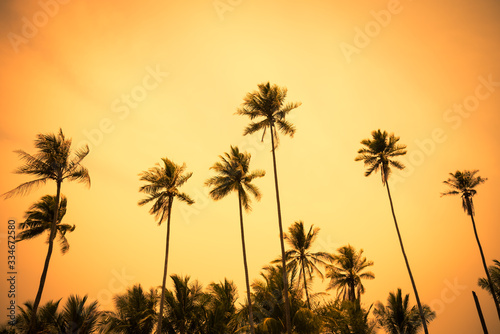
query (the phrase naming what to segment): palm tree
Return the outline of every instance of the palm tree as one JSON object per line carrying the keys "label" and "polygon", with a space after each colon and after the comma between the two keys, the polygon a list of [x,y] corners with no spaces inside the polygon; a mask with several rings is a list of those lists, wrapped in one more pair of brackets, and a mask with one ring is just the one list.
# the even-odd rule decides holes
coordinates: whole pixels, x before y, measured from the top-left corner
{"label": "palm tree", "polygon": [[[462,206],[467,215],[471,216],[471,219],[475,236],[479,249],[483,266],[487,279],[492,291],[494,291],[494,286],[487,267],[483,250],[478,235],[474,218],[475,212],[472,198],[478,192],[473,188],[485,182],[488,178],[483,178],[479,176],[475,176],[478,172],[478,170],[473,170],[457,171],[454,173],[450,173],[450,178],[442,182],[449,186],[451,190],[442,193],[441,196],[452,195],[460,195],[462,199]],[[499,319],[500,319],[500,310],[499,301],[496,294],[492,294]]]}
{"label": "palm tree", "polygon": [[39,311],[35,314],[36,320],[34,327],[32,326],[33,322],[33,314],[34,316],[33,308],[34,306],[32,301],[28,301],[24,303],[24,306],[18,306],[20,313],[16,318],[16,328],[19,332],[24,333],[28,332],[31,328],[36,333],[58,333],[63,320],[58,310],[60,300],[54,302],[51,300],[39,308]]}
{"label": "palm tree", "polygon": [[215,200],[219,200],[223,198],[233,191],[237,191],[238,195],[241,236],[245,277],[247,293],[247,298],[249,305],[249,322],[251,333],[254,333],[253,316],[250,294],[250,288],[247,263],[243,219],[243,208],[247,211],[251,210],[251,201],[249,193],[259,201],[261,197],[260,190],[251,182],[256,178],[265,176],[265,172],[261,170],[250,172],[249,167],[251,155],[247,153],[240,153],[238,147],[231,146],[230,151],[223,156],[219,156],[221,161],[214,164],[211,168],[219,174],[208,179],[205,184],[212,187],[209,193],[210,197]]}
{"label": "palm tree", "polygon": [[[263,268],[264,272],[261,272],[261,279],[256,280],[252,284],[256,318],[256,334],[279,334],[286,331],[286,312],[282,303],[284,291],[282,276],[283,271],[280,265],[270,265]],[[288,284],[290,299],[290,307],[292,322],[292,329],[294,333],[301,334],[311,334],[319,333],[320,327],[320,320],[316,314],[309,309],[301,297],[301,289],[297,283],[296,270],[292,270],[288,276]],[[240,311],[245,313],[245,307]]]}
{"label": "palm tree", "polygon": [[59,329],[59,333],[64,334],[71,334],[75,333],[84,334],[89,334],[97,332],[97,326],[101,313],[98,309],[98,302],[94,301],[89,304],[87,302],[88,296],[81,297],[77,295],[70,295],[60,315],[62,319],[62,324]]}
{"label": "palm tree", "polygon": [[[488,270],[492,281],[495,288],[495,292],[497,297],[497,300],[500,299],[500,261],[496,260],[493,260],[495,264],[488,267]],[[479,279],[478,280],[478,286],[492,294],[492,292],[491,287],[486,278],[481,278]]]}
{"label": "palm tree", "polygon": [[154,202],[149,212],[158,220],[158,226],[167,218],[166,250],[160,302],[160,307],[158,321],[157,333],[160,334],[162,329],[163,305],[167,272],[169,248],[170,228],[172,205],[175,198],[190,205],[194,202],[188,195],[179,191],[179,189],[192,175],[192,173],[184,174],[187,165],[179,166],[167,158],[162,158],[163,165],[157,164],[153,167],[139,174],[140,180],[148,183],[140,187],[139,191],[144,193],[148,196],[138,202],[140,206],[144,205],[150,202]]}
{"label": "palm tree", "polygon": [[[244,135],[252,134],[263,129],[263,139],[267,128],[269,127],[272,146],[273,165],[276,196],[277,202],[278,220],[280,239],[282,263],[283,277],[285,292],[288,291],[287,286],[286,259],[285,255],[284,236],[282,223],[276,161],[275,151],[279,142],[277,131],[292,137],[296,131],[294,125],[285,119],[290,111],[300,106],[301,103],[289,103],[285,104],[285,100],[287,93],[287,89],[276,85],[272,85],[269,82],[258,85],[259,90],[247,94],[244,100],[242,107],[237,110],[237,114],[248,116],[252,122],[244,129]],[[286,313],[286,323],[287,333],[291,334],[291,328],[290,305],[288,293],[284,293],[284,301]],[[255,118],[263,118],[254,123]]]}
{"label": "palm tree", "polygon": [[210,301],[208,304],[208,315],[207,328],[209,332],[229,334],[237,333],[237,323],[235,318],[237,309],[236,310],[237,291],[236,287],[232,281],[225,279],[224,282],[212,283],[209,285],[208,290],[210,297]]}
{"label": "palm tree", "polygon": [[[421,321],[418,308],[414,306],[410,308],[409,303],[409,294],[406,294],[403,299],[401,289],[398,289],[396,294],[390,292],[386,306],[379,302],[376,305],[374,313],[378,323],[388,334],[415,334],[419,332],[423,326],[422,321]],[[429,306],[424,305],[424,315],[426,323],[428,323],[433,320],[436,316],[435,312],[431,310]]]}
{"label": "palm tree", "polygon": [[37,177],[33,180],[23,183],[14,189],[4,194],[5,199],[17,195],[25,195],[33,189],[45,184],[48,180],[52,180],[56,182],[55,212],[51,226],[48,242],[48,249],[36,297],[33,305],[32,322],[32,327],[29,332],[34,334],[34,328],[36,325],[36,314],[43,290],[53,249],[53,241],[57,233],[57,223],[59,220],[59,203],[61,195],[61,185],[64,180],[75,181],[83,183],[90,187],[90,177],[87,169],[81,165],[81,161],[88,155],[89,151],[88,146],[75,150],[73,156],[71,150],[71,139],[66,138],[60,128],[58,135],[50,134],[38,134],[34,144],[39,152],[33,155],[21,150],[15,151],[24,163],[14,173],[32,175]]}
{"label": "palm tree", "polygon": [[293,268],[297,268],[300,270],[301,276],[299,276],[299,285],[301,279],[303,279],[306,298],[308,308],[311,309],[311,305],[307,285],[308,287],[307,277],[312,281],[313,277],[313,273],[316,273],[322,280],[324,276],[317,266],[318,264],[323,266],[327,265],[325,261],[332,261],[333,257],[329,254],[325,252],[311,252],[313,244],[317,237],[320,228],[313,228],[315,225],[311,225],[306,235],[303,221],[298,221],[289,227],[289,233],[284,235],[284,239],[288,242],[292,249],[286,251],[287,265]]}
{"label": "palm tree", "polygon": [[101,331],[105,333],[109,332],[129,334],[148,334],[152,333],[156,319],[156,314],[155,310],[158,298],[156,293],[153,288],[148,292],[144,291],[140,284],[127,289],[125,293],[114,296],[113,300],[115,311],[110,311],[104,312],[100,323]]}
{"label": "palm tree", "polygon": [[[26,220],[19,224],[19,229],[23,230],[17,235],[17,241],[21,241],[31,239],[40,235],[46,232],[50,232],[55,213],[55,206],[56,200],[55,196],[45,195],[37,202],[33,204],[25,214]],[[60,244],[62,253],[65,254],[69,249],[69,244],[66,237],[66,233],[71,232],[75,230],[75,225],[63,224],[61,222],[66,213],[67,203],[67,198],[63,195],[61,195],[58,218],[56,229]]]}
{"label": "palm tree", "polygon": [[359,299],[354,301],[346,300],[341,301],[338,297],[336,300],[327,302],[324,306],[319,309],[318,312],[322,318],[324,330],[328,330],[328,333],[339,334],[349,334],[353,333],[360,334],[374,334],[377,323],[373,319],[369,319],[369,315],[371,310],[372,304],[368,309],[368,310],[363,307]]}
{"label": "palm tree", "polygon": [[420,315],[424,328],[424,332],[428,334],[428,332],[424,317],[424,313],[421,304],[417,289],[406,254],[395,214],[389,187],[388,180],[391,173],[391,166],[401,170],[406,167],[400,162],[393,159],[394,158],[406,154],[406,145],[397,144],[400,138],[379,129],[372,132],[372,139],[365,139],[360,142],[365,146],[358,150],[358,155],[354,161],[363,161],[365,166],[369,168],[365,172],[366,177],[379,170],[381,171],[382,184],[386,187],[390,203],[391,209],[400,245],[415,295]]}
{"label": "palm tree", "polygon": [[338,290],[338,295],[343,294],[343,300],[348,300],[352,302],[360,298],[365,291],[365,289],[362,283],[362,279],[374,279],[375,277],[374,272],[364,270],[373,265],[373,261],[368,261],[363,255],[363,248],[358,253],[352,245],[340,247],[337,251],[340,254],[335,254],[331,265],[327,266],[327,277],[331,279],[328,289],[337,288]]}
{"label": "palm tree", "polygon": [[167,315],[163,320],[166,333],[171,334],[197,334],[202,331],[206,321],[206,308],[210,299],[202,290],[202,286],[196,281],[190,282],[190,276],[181,277],[177,275],[172,275],[171,277],[174,283],[174,287],[173,291],[167,290],[165,294],[166,313]]}

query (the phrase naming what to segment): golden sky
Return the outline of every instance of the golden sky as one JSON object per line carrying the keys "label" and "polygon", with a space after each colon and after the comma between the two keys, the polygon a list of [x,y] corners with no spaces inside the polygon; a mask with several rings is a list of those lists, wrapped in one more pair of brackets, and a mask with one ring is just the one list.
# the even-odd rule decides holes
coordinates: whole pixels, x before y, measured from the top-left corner
{"label": "golden sky", "polygon": [[[463,212],[458,197],[439,198],[450,171],[476,168],[488,181],[479,187],[475,199],[477,227],[488,262],[500,258],[500,212],[496,190],[500,188],[499,154],[500,122],[499,4],[494,0],[396,1],[286,1],[240,0],[152,1],[148,2],[122,1],[43,0],[29,4],[10,0],[0,3],[0,113],[1,194],[30,178],[11,173],[20,163],[13,151],[19,149],[34,153],[33,141],[38,133],[57,132],[60,126],[78,147],[88,142],[91,152],[84,162],[93,179],[90,190],[79,184],[64,183],[62,191],[68,198],[68,212],[64,221],[78,226],[68,237],[72,249],[64,256],[54,250],[42,300],[65,298],[73,292],[99,299],[105,309],[111,307],[110,296],[137,282],[148,288],[161,285],[166,226],[158,227],[146,207],[139,207],[139,174],[166,156],[179,164],[185,162],[194,175],[182,189],[198,202],[191,207],[174,202],[169,273],[190,275],[204,284],[229,278],[236,282],[241,297],[245,292],[236,196],[216,202],[208,200],[203,182],[211,175],[209,168],[232,144],[252,153],[251,168],[267,170],[268,175],[256,181],[264,196],[245,219],[250,280],[257,279],[261,268],[280,254],[269,139],[261,143],[260,136],[242,137],[248,119],[234,115],[246,93],[267,81],[289,88],[288,100],[303,102],[289,117],[298,129],[294,138],[282,138],[277,154],[284,223],[287,229],[297,219],[321,228],[316,249],[330,252],[347,243],[364,250],[367,258],[374,261],[375,280],[364,283],[367,291],[362,300],[368,306],[400,288],[414,297],[393,224],[386,192],[377,175],[365,179],[363,163],[353,161],[361,141],[377,128],[396,133],[408,147],[405,171],[393,174],[391,183],[396,213],[421,300],[435,309],[439,315],[429,328],[434,333],[481,333],[481,329],[470,290],[477,292],[490,332],[500,331],[493,300],[475,284],[484,274],[470,220]],[[34,298],[46,253],[45,238],[17,243],[17,304]],[[20,222],[26,209],[43,195],[55,193],[55,184],[48,184],[27,196],[0,201],[1,272],[6,273],[6,225],[10,217]],[[1,279],[0,322],[5,322],[6,282]]]}

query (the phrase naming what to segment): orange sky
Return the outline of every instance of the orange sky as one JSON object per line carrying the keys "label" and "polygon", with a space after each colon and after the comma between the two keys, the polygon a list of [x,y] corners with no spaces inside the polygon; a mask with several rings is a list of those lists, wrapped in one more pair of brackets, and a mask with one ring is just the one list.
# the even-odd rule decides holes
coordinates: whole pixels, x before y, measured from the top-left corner
{"label": "orange sky", "polygon": [[[13,150],[22,149],[34,153],[33,141],[37,133],[57,132],[60,126],[77,147],[88,142],[92,153],[83,161],[93,178],[90,190],[79,184],[63,183],[63,192],[68,198],[68,212],[64,221],[78,226],[68,237],[72,249],[64,256],[54,251],[42,300],[63,298],[74,292],[99,299],[105,309],[111,307],[109,296],[137,282],[148,288],[161,284],[166,226],[158,227],[146,207],[138,207],[138,174],[166,156],[178,163],[185,162],[194,175],[182,189],[198,201],[193,207],[174,203],[169,273],[188,274],[206,284],[228,277],[236,282],[243,296],[244,281],[236,199],[233,195],[216,203],[208,200],[203,182],[210,176],[209,167],[233,144],[252,153],[252,169],[265,169],[269,175],[256,181],[264,196],[245,220],[250,279],[257,279],[260,269],[279,254],[270,147],[268,140],[261,144],[260,136],[242,137],[247,119],[233,114],[247,92],[255,90],[258,83],[269,81],[289,88],[288,100],[303,103],[289,118],[298,127],[295,138],[282,138],[277,155],[284,224],[287,228],[298,219],[321,228],[316,249],[330,252],[347,243],[364,250],[367,257],[375,262],[376,279],[365,284],[364,304],[386,300],[389,291],[412,292],[391,217],[387,196],[378,176],[363,177],[364,165],[354,160],[360,141],[378,127],[396,133],[408,147],[407,170],[393,175],[391,185],[400,227],[422,301],[439,311],[429,330],[435,333],[481,333],[481,329],[470,290],[478,294],[490,332],[500,331],[492,299],[475,284],[484,274],[469,218],[462,211],[459,198],[439,198],[449,171],[477,168],[488,181],[479,187],[475,201],[479,234],[489,263],[500,258],[500,211],[495,190],[500,188],[498,145],[500,120],[499,6],[495,0],[465,1],[360,1],[356,5],[343,1],[156,1],[145,3],[112,0],[103,2],[41,0],[30,5],[10,0],[0,3],[0,115],[1,194],[29,179],[10,173],[20,164]],[[45,238],[17,244],[18,304],[34,297],[46,252]],[[55,184],[48,184],[27,196],[0,201],[2,272],[6,273],[6,227],[9,217],[21,221],[25,210],[42,195],[55,192]],[[5,322],[6,284],[1,279],[0,323]]]}

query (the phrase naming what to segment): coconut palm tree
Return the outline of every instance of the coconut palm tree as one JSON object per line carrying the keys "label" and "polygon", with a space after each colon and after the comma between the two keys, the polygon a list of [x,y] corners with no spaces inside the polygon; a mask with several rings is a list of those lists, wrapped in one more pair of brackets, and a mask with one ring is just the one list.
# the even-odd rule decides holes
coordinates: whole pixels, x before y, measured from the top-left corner
{"label": "coconut palm tree", "polygon": [[421,304],[417,289],[406,254],[395,214],[389,187],[388,180],[391,173],[391,167],[402,170],[405,166],[393,158],[406,154],[406,145],[402,145],[398,143],[400,138],[379,129],[372,132],[372,139],[365,139],[360,142],[364,147],[358,150],[358,155],[354,161],[363,161],[366,168],[365,177],[369,176],[380,169],[383,186],[386,186],[392,213],[400,245],[415,295],[425,333],[428,334],[428,331],[424,317],[424,313]]}
{"label": "coconut palm tree", "polygon": [[[300,107],[301,103],[285,103],[287,92],[286,88],[272,85],[269,82],[258,85],[259,90],[251,93],[247,93],[241,108],[236,111],[238,115],[248,116],[252,122],[244,129],[244,135],[252,134],[263,129],[263,139],[267,129],[269,128],[272,146],[272,150],[274,177],[277,203],[278,219],[282,261],[283,279],[285,290],[287,292],[287,280],[284,235],[282,224],[276,161],[275,151],[279,143],[278,130],[285,135],[293,136],[296,130],[292,123],[285,119],[292,109]],[[291,328],[290,305],[288,293],[284,294],[284,301],[286,313],[286,323],[287,333],[291,334]],[[260,117],[259,121],[252,121]]]}
{"label": "coconut palm tree", "polygon": [[[377,303],[375,308],[374,313],[378,323],[388,334],[415,334],[419,332],[423,326],[422,321],[421,321],[418,308],[414,306],[410,308],[409,301],[409,294],[406,294],[403,299],[401,289],[398,289],[396,294],[390,292],[387,302],[387,306],[385,306],[380,302]],[[429,306],[423,304],[425,321],[428,323],[433,320],[436,316],[435,312],[431,310]]]}
{"label": "coconut palm tree", "polygon": [[[442,182],[449,186],[451,190],[442,193],[441,196],[452,195],[460,195],[462,199],[462,206],[467,215],[471,216],[471,219],[475,236],[479,249],[483,266],[487,279],[492,291],[494,291],[494,286],[487,267],[483,250],[478,235],[474,218],[475,212],[473,202],[473,197],[478,192],[473,188],[485,182],[488,179],[477,176],[478,170],[468,171],[470,170],[458,171],[458,170],[454,173],[450,173],[450,178]],[[499,301],[497,298],[496,294],[492,294],[499,319],[500,319],[500,310]]]}
{"label": "coconut palm tree", "polygon": [[65,334],[71,334],[75,333],[84,334],[89,334],[97,332],[97,326],[101,313],[98,309],[98,302],[94,301],[89,304],[87,302],[88,296],[81,297],[77,295],[70,295],[66,302],[63,310],[60,314],[62,321],[58,333]]}
{"label": "coconut palm tree", "polygon": [[354,301],[337,299],[336,300],[328,302],[319,309],[318,312],[322,319],[323,323],[323,329],[328,331],[326,333],[341,334],[350,334],[354,333],[359,334],[372,334],[376,333],[376,321],[369,318],[372,305],[367,309],[363,307],[359,299]]}
{"label": "coconut palm tree", "polygon": [[364,270],[373,265],[373,261],[368,261],[363,255],[363,248],[358,253],[352,245],[342,246],[337,250],[338,254],[333,255],[333,259],[332,264],[327,266],[327,277],[331,279],[328,289],[338,288],[338,295],[342,294],[344,300],[348,300],[352,302],[360,298],[365,291],[365,289],[362,283],[362,279],[374,279],[375,277],[374,272]]}
{"label": "coconut palm tree", "polygon": [[16,318],[16,329],[21,333],[26,333],[31,329],[35,331],[35,333],[58,333],[63,321],[58,309],[60,300],[55,301],[51,300],[39,307],[39,311],[35,314],[36,320],[34,327],[32,326],[33,320],[33,301],[24,302],[24,306],[18,306],[19,314]]}
{"label": "coconut palm tree", "polygon": [[178,190],[192,175],[192,173],[185,173],[186,165],[179,166],[167,158],[162,158],[162,165],[158,164],[151,168],[139,174],[140,180],[148,183],[140,187],[139,191],[144,193],[148,196],[138,202],[140,206],[153,202],[153,204],[149,212],[154,215],[160,226],[167,218],[166,250],[160,302],[160,307],[158,321],[157,333],[160,334],[162,330],[163,304],[164,297],[168,263],[171,213],[174,198],[191,205],[195,202],[187,195]]}
{"label": "coconut palm tree", "polygon": [[236,333],[237,329],[236,313],[237,289],[233,282],[224,278],[224,282],[212,283],[208,286],[208,292],[210,296],[210,300],[207,306],[207,311],[208,315],[207,320],[207,328],[208,332],[230,334]]}
{"label": "coconut palm tree", "polygon": [[127,289],[125,293],[114,296],[113,300],[115,311],[110,311],[104,312],[100,322],[101,332],[106,333],[141,334],[148,334],[152,333],[156,320],[156,308],[158,297],[154,289],[150,289],[149,292],[144,291],[140,284]]}
{"label": "coconut palm tree", "polygon": [[[303,221],[298,221],[289,227],[289,233],[284,235],[284,238],[292,249],[286,251],[287,265],[292,268],[296,268],[300,270],[299,283],[303,278],[304,288],[308,308],[311,309],[311,305],[307,286],[308,286],[307,278],[312,281],[314,272],[322,279],[325,277],[317,265],[327,266],[326,260],[330,262],[334,259],[329,253],[323,252],[311,252],[313,244],[317,237],[320,228],[315,228],[312,224],[306,235]],[[275,263],[281,259],[273,261]]]}
{"label": "coconut palm tree", "polygon": [[208,195],[215,200],[219,200],[223,198],[233,191],[237,192],[238,196],[241,236],[245,277],[247,293],[247,298],[249,305],[249,322],[251,333],[254,333],[253,316],[250,294],[250,288],[247,262],[245,241],[243,219],[243,208],[247,211],[251,211],[251,201],[249,193],[259,201],[261,197],[260,190],[251,182],[256,178],[265,176],[265,171],[259,170],[250,172],[249,167],[251,155],[247,153],[240,153],[238,147],[231,146],[230,153],[225,153],[224,156],[219,156],[221,161],[214,164],[211,168],[219,174],[208,179],[205,184],[212,187]]}
{"label": "coconut palm tree", "polygon": [[[497,297],[497,300],[500,300],[500,261],[496,260],[493,260],[495,264],[488,267],[489,274],[495,288],[495,292]],[[478,286],[492,294],[491,286],[489,284],[487,279],[485,278],[479,278],[478,281]]]}
{"label": "coconut palm tree", "polygon": [[163,327],[166,333],[171,334],[198,334],[203,331],[206,321],[206,307],[210,300],[209,296],[202,291],[202,286],[196,281],[190,282],[190,276],[181,277],[177,275],[171,275],[174,285],[173,291],[167,290],[165,294],[165,301],[166,316],[163,320]]}
{"label": "coconut palm tree", "polygon": [[[256,324],[256,334],[279,334],[286,331],[286,318],[284,306],[282,302],[284,291],[282,276],[283,272],[279,264],[264,266],[260,279],[255,280],[252,285],[255,306]],[[302,293],[301,289],[297,283],[297,270],[291,270],[288,276],[288,285],[291,305],[290,309],[292,318],[292,327],[293,333],[302,334],[314,334],[319,333],[321,325],[319,317],[307,307],[306,303],[301,298]],[[245,307],[239,312],[246,312]]]}
{"label": "coconut palm tree", "polygon": [[[19,229],[22,230],[17,237],[17,241],[29,240],[46,232],[50,233],[51,228],[55,213],[55,206],[56,200],[55,196],[45,195],[37,202],[33,204],[25,214],[25,221],[19,224]],[[75,225],[63,224],[61,222],[66,213],[67,203],[67,198],[63,195],[61,195],[57,225],[56,226],[56,231],[60,243],[61,251],[64,255],[69,249],[69,244],[66,237],[66,233],[71,232],[75,230]]]}
{"label": "coconut palm tree", "polygon": [[58,134],[38,134],[34,145],[39,151],[33,155],[21,150],[15,151],[24,163],[14,173],[33,175],[35,179],[22,184],[7,193],[3,194],[4,198],[9,198],[16,195],[23,195],[51,180],[56,183],[55,212],[51,226],[48,242],[48,249],[36,297],[33,304],[32,323],[32,329],[28,332],[33,333],[36,326],[36,314],[43,290],[53,249],[53,241],[57,233],[57,223],[59,220],[59,203],[61,195],[61,187],[64,180],[82,182],[90,187],[90,177],[87,169],[81,165],[82,160],[88,155],[89,151],[88,145],[78,149],[72,153],[71,148],[72,141],[64,136],[61,128]]}

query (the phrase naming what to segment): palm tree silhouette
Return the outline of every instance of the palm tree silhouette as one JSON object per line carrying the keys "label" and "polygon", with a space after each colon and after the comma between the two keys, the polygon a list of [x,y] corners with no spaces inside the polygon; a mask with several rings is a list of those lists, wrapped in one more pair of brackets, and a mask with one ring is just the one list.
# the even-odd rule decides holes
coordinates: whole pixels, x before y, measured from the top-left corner
{"label": "palm tree silhouette", "polygon": [[109,311],[103,312],[100,325],[102,332],[106,333],[111,332],[130,334],[148,334],[152,333],[156,319],[156,314],[155,310],[158,298],[157,294],[153,288],[148,292],[144,291],[140,284],[127,289],[123,294],[115,295],[113,299],[115,311]]}
{"label": "palm tree silhouette", "polygon": [[70,295],[65,304],[63,311],[61,312],[62,324],[59,329],[59,333],[64,334],[71,334],[75,333],[88,334],[95,333],[97,329],[98,321],[102,313],[98,309],[98,302],[94,301],[90,303],[87,303],[88,296],[81,297],[77,295]]}
{"label": "palm tree silhouette", "polygon": [[202,286],[197,281],[191,282],[189,276],[182,277],[175,275],[171,275],[174,285],[173,291],[167,290],[165,294],[166,313],[167,315],[164,319],[164,327],[167,333],[174,333],[185,334],[198,333],[202,332],[205,320],[205,308],[209,300],[206,295],[202,290]]}
{"label": "palm tree silhouette", "polygon": [[237,332],[238,328],[237,329],[236,313],[237,289],[233,282],[224,278],[224,282],[212,283],[208,286],[208,291],[210,298],[207,308],[208,314],[207,329],[216,333],[232,334]]}
{"label": "palm tree silhouette", "polygon": [[[472,198],[478,192],[473,188],[485,182],[488,178],[483,178],[479,176],[475,176],[478,172],[478,170],[457,171],[454,173],[450,173],[450,178],[443,182],[453,189],[442,193],[441,196],[452,195],[460,195],[462,199],[462,206],[467,215],[471,216],[471,219],[475,236],[479,249],[484,270],[486,274],[488,282],[491,288],[491,291],[494,291],[494,286],[487,267],[483,250],[478,235],[474,218],[475,212]],[[496,294],[492,294],[499,319],[500,319],[500,306]]]}
{"label": "palm tree silhouette", "polygon": [[[325,277],[317,265],[327,266],[326,261],[332,261],[333,257],[329,253],[323,252],[312,252],[312,246],[318,235],[320,228],[313,228],[315,225],[311,225],[306,235],[303,221],[298,221],[289,227],[289,233],[283,236],[292,249],[286,251],[287,265],[293,269],[296,268],[300,269],[301,276],[299,276],[299,285],[302,278],[303,280],[307,304],[309,309],[311,309],[310,298],[309,298],[307,277],[312,281],[313,277],[313,273],[315,273],[322,279]],[[273,262],[281,261],[282,260],[277,260]]]}
{"label": "palm tree silhouette", "polygon": [[[45,232],[50,232],[55,213],[55,204],[56,200],[55,196],[45,195],[40,200],[33,204],[25,214],[25,221],[19,224],[19,229],[23,230],[17,235],[17,241],[29,240],[42,234]],[[71,232],[75,230],[75,225],[63,224],[61,222],[66,212],[67,204],[67,198],[63,195],[61,195],[58,218],[56,229],[60,244],[62,253],[64,254],[68,251],[70,246],[66,238],[66,233]]]}
{"label": "palm tree silhouette", "polygon": [[141,206],[153,201],[153,205],[150,210],[150,214],[155,215],[155,220],[158,220],[159,226],[167,218],[166,250],[160,302],[160,308],[158,318],[157,334],[160,334],[162,330],[163,304],[164,297],[168,263],[171,213],[173,201],[175,198],[190,205],[194,202],[188,195],[179,191],[179,189],[192,175],[192,173],[184,174],[187,165],[179,166],[167,158],[162,158],[162,165],[158,164],[151,168],[139,174],[140,180],[148,183],[140,187],[139,191],[144,193],[148,196],[138,202]]}
{"label": "palm tree silhouette", "polygon": [[[494,265],[489,266],[488,269],[491,279],[495,288],[495,292],[497,297],[497,300],[500,299],[500,261],[496,260],[494,260],[493,259]],[[478,286],[492,294],[493,292],[489,283],[487,279],[485,278],[479,278],[478,281]]]}
{"label": "palm tree silhouette", "polygon": [[333,255],[333,260],[331,265],[327,266],[327,277],[331,279],[328,289],[336,288],[339,292],[337,293],[343,295],[343,300],[348,300],[352,302],[360,298],[365,291],[365,289],[362,283],[362,279],[374,279],[375,277],[374,272],[364,270],[373,265],[373,261],[368,261],[363,255],[363,249],[357,252],[353,246],[348,245],[341,247],[337,250],[338,254]]}
{"label": "palm tree silhouette", "polygon": [[231,146],[230,153],[225,153],[224,156],[219,156],[221,161],[214,164],[211,168],[219,174],[208,179],[205,184],[212,187],[209,193],[210,197],[215,200],[219,200],[223,198],[233,191],[237,191],[238,195],[241,236],[247,294],[247,298],[249,305],[249,322],[251,333],[254,333],[253,315],[250,294],[250,288],[245,243],[242,207],[247,211],[251,210],[251,202],[249,193],[253,195],[259,201],[261,196],[259,189],[251,182],[256,178],[265,176],[265,172],[261,170],[250,172],[249,167],[251,155],[247,153],[240,153],[238,147]]}
{"label": "palm tree silhouette", "polygon": [[365,139],[360,142],[365,146],[358,150],[358,155],[354,161],[363,161],[365,166],[368,168],[365,172],[365,176],[368,176],[380,169],[381,173],[382,183],[386,187],[390,203],[391,209],[400,245],[417,302],[421,319],[425,333],[428,334],[428,330],[426,325],[423,311],[417,289],[406,254],[395,214],[389,187],[388,180],[391,173],[391,166],[401,170],[405,168],[403,164],[393,158],[406,154],[406,145],[397,144],[400,138],[379,129],[372,132],[372,139]]}
{"label": "palm tree silhouette", "polygon": [[82,182],[90,187],[90,177],[87,169],[81,165],[81,161],[88,155],[89,151],[88,146],[78,149],[72,153],[71,148],[72,141],[64,136],[61,128],[57,135],[51,134],[38,134],[35,142],[35,146],[39,151],[33,155],[21,150],[14,151],[19,155],[24,164],[16,169],[14,173],[21,174],[27,174],[36,177],[36,179],[23,183],[17,187],[3,195],[5,199],[9,198],[16,195],[24,195],[28,193],[33,189],[45,184],[48,180],[52,180],[56,183],[55,210],[50,230],[48,242],[48,249],[36,297],[32,307],[32,321],[29,333],[34,333],[36,325],[36,313],[41,299],[51,257],[53,249],[53,241],[57,233],[57,225],[59,213],[61,193],[61,186],[64,180]]}
{"label": "palm tree silhouette", "polygon": [[[268,82],[257,85],[259,90],[247,94],[244,100],[242,107],[237,110],[237,114],[248,116],[252,122],[244,129],[244,135],[252,134],[263,129],[263,139],[267,128],[269,127],[272,146],[273,165],[278,216],[281,250],[283,277],[283,281],[285,290],[284,299],[286,318],[286,325],[287,333],[291,334],[291,326],[290,305],[287,286],[288,286],[286,268],[286,262],[284,240],[284,236],[282,224],[281,212],[275,151],[279,142],[277,131],[289,136],[293,137],[296,128],[286,118],[290,111],[300,106],[301,103],[289,103],[285,104],[285,100],[287,93],[287,89],[276,85],[272,85]],[[262,120],[255,122],[252,121],[257,118],[263,118]]]}
{"label": "palm tree silhouette", "polygon": [[[414,306],[410,308],[409,301],[409,294],[406,294],[403,299],[401,289],[398,289],[396,294],[390,292],[387,301],[387,306],[385,306],[380,302],[377,303],[374,311],[374,314],[380,326],[389,334],[398,334],[402,333],[409,334],[417,334],[423,326],[420,317],[418,308]],[[436,316],[435,312],[431,310],[429,306],[424,305],[424,316],[427,323],[433,320]]]}

